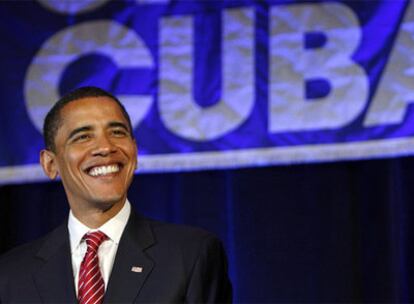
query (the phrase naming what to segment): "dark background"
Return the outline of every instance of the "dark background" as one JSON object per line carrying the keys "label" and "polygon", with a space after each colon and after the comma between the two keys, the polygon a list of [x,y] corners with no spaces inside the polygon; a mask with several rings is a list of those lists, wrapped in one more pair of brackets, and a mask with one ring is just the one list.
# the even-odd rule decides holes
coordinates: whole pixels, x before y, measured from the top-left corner
{"label": "dark background", "polygon": [[[128,196],[135,209],[148,216],[165,221],[201,226],[217,234],[224,242],[230,262],[230,273],[235,293],[235,302],[257,303],[262,302],[353,302],[414,302],[413,287],[413,234],[414,158],[409,158],[389,159],[243,169],[161,174],[142,174],[136,175]],[[59,224],[67,217],[68,209],[63,188],[59,182],[0,186],[0,251],[3,252],[16,245],[39,237]]]}

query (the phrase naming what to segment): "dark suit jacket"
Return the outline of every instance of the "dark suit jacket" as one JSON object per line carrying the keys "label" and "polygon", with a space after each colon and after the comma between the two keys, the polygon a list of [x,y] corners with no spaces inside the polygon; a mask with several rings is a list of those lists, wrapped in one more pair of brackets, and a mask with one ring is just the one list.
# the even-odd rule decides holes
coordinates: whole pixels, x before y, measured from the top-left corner
{"label": "dark suit jacket", "polygon": [[[103,302],[110,303],[185,303],[231,303],[232,292],[227,273],[227,262],[221,243],[217,238],[204,230],[177,225],[163,223],[146,219],[132,212],[120,242],[112,271]],[[13,250],[0,258],[0,303],[6,303],[76,303],[76,299],[71,261],[69,237],[66,222],[43,238]],[[135,266],[142,267],[142,272],[130,271]]]}

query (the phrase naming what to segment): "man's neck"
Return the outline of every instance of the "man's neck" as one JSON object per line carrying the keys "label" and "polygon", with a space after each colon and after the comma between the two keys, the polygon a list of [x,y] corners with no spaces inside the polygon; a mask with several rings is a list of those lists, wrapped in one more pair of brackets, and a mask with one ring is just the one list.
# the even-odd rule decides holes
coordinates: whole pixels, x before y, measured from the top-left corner
{"label": "man's neck", "polygon": [[76,208],[71,208],[74,216],[82,223],[91,229],[95,229],[100,227],[117,214],[121,210],[125,203],[125,199],[123,202],[116,203],[107,209],[93,208],[89,208],[80,210]]}

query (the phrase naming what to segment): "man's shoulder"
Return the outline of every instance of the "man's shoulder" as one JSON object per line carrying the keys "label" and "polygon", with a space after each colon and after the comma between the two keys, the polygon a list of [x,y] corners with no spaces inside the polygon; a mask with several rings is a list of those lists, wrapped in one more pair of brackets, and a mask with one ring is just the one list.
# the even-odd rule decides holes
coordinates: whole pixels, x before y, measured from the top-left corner
{"label": "man's shoulder", "polygon": [[222,243],[216,235],[204,229],[180,224],[174,224],[147,219],[146,221],[151,228],[154,238],[154,243],[146,250],[150,257],[156,262],[157,266],[153,270],[153,277],[155,281],[161,280],[167,276],[178,285],[186,286],[184,298],[189,302],[200,303],[212,302],[217,303],[231,303],[232,294],[232,290],[228,275],[227,257]]}
{"label": "man's shoulder", "polygon": [[22,245],[21,245],[10,250],[0,256],[0,275],[23,271],[28,271],[28,267],[30,267],[30,265],[34,260],[37,253],[41,245],[41,239],[38,239]]}
{"label": "man's shoulder", "polygon": [[17,246],[17,247],[12,248],[4,253],[0,255],[0,263],[2,263],[13,260],[14,259],[18,259],[26,257],[35,255],[41,246],[42,243],[46,236],[44,236],[28,242]]}
{"label": "man's shoulder", "polygon": [[223,242],[213,233],[202,228],[181,224],[172,223],[146,218],[143,220],[150,226],[156,243],[162,247],[169,248],[169,250],[177,249],[181,251],[183,249],[191,251],[192,250],[197,251],[204,247],[221,247]]}
{"label": "man's shoulder", "polygon": [[18,246],[13,248],[6,252],[0,255],[0,273],[7,272],[11,268],[14,272],[17,269],[28,270],[27,268],[35,261],[38,253],[41,249],[46,240],[53,234],[56,233],[56,229],[41,237],[24,244]]}
{"label": "man's shoulder", "polygon": [[213,233],[200,227],[192,226],[184,224],[180,224],[162,221],[149,218],[143,218],[151,227],[156,237],[163,237],[177,241],[184,241],[206,239],[213,238],[217,238]]}

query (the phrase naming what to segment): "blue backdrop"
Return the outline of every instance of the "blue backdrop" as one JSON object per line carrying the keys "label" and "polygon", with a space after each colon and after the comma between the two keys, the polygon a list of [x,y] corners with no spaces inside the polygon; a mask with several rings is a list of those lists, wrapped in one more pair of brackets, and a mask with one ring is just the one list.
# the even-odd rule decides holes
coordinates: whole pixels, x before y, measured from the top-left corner
{"label": "blue backdrop", "polygon": [[243,167],[411,155],[414,150],[414,126],[411,108],[414,61],[411,55],[414,50],[414,5],[409,1],[190,1],[151,0],[119,1],[66,1],[39,0],[35,1],[4,1],[0,3],[0,65],[3,71],[0,81],[1,102],[0,107],[0,184],[40,181],[46,179],[38,164],[38,152],[43,145],[40,131],[45,114],[61,94],[81,85],[98,85],[118,95],[130,113],[140,150],[140,172],[154,172]]}

